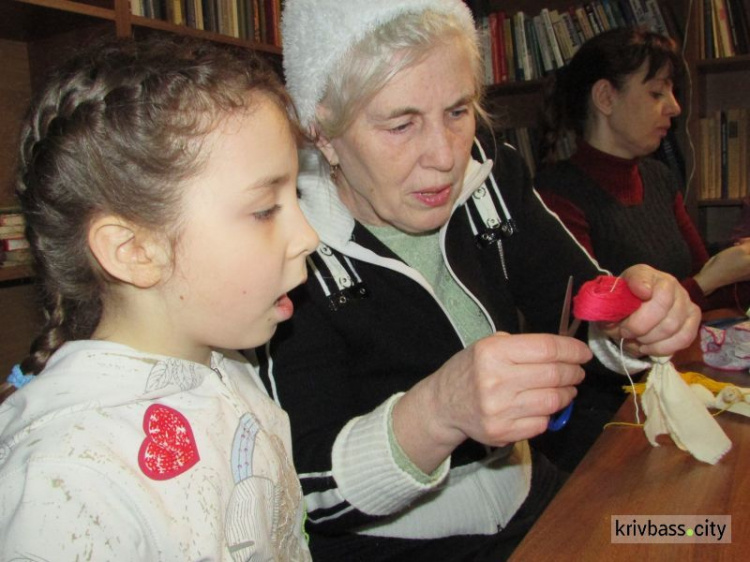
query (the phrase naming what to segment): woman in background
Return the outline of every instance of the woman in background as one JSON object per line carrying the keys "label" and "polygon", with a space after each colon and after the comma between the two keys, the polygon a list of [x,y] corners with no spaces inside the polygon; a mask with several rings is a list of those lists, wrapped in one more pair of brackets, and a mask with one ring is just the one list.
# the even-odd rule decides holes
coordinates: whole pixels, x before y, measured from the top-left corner
{"label": "woman in background", "polygon": [[674,41],[661,35],[633,28],[619,28],[602,33],[585,43],[567,66],[559,72],[546,102],[542,153],[547,161],[553,160],[556,141],[564,130],[574,130],[577,137],[577,150],[569,160],[555,163],[541,170],[534,182],[548,207],[556,213],[579,242],[604,268],[617,275],[635,263],[645,263],[676,276],[702,310],[728,307],[746,309],[750,301],[750,241],[742,240],[711,258],[686,210],[678,182],[666,165],[648,156],[656,151],[681,109],[673,91],[674,82],[682,67]]}

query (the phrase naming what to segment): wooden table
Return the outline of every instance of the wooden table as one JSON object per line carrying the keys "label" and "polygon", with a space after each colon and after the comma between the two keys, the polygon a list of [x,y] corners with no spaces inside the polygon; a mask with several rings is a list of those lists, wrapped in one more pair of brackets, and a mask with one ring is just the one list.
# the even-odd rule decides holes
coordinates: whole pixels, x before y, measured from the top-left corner
{"label": "wooden table", "polygon": [[[606,429],[514,553],[512,562],[525,562],[584,560],[609,561],[677,561],[750,560],[750,418],[732,413],[723,413],[716,418],[732,442],[732,449],[715,465],[704,464],[677,448],[668,436],[660,439],[661,447],[651,447],[642,428],[610,427]],[[732,515],[731,544],[611,544],[611,515]],[[746,373],[723,373],[709,368],[699,362],[681,364],[680,371],[696,371],[743,386],[750,386],[750,376]],[[635,421],[632,397],[626,401],[614,419],[620,421]]]}

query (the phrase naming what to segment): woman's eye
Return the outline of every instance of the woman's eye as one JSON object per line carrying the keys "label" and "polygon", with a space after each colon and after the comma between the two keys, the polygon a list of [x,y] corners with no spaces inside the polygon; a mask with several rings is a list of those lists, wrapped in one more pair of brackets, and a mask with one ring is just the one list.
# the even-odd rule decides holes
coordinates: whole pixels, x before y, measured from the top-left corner
{"label": "woman's eye", "polygon": [[267,221],[272,219],[275,214],[282,208],[278,205],[274,205],[273,207],[260,211],[253,213],[253,217],[257,220],[262,221]]}
{"label": "woman's eye", "polygon": [[461,107],[459,108],[453,109],[451,112],[451,116],[454,118],[458,118],[463,116],[464,115],[468,114],[469,110],[467,107]]}
{"label": "woman's eye", "polygon": [[394,133],[399,133],[403,132],[407,130],[411,124],[411,122],[407,122],[396,126],[389,129],[389,132]]}

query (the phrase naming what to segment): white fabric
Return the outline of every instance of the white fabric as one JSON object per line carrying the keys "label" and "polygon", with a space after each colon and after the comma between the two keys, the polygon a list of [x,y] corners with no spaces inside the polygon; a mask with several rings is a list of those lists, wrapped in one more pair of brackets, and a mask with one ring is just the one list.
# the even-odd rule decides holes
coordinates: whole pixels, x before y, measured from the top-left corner
{"label": "white fabric", "polygon": [[657,437],[663,434],[669,434],[677,446],[689,452],[697,459],[714,465],[731,447],[731,442],[716,421],[708,412],[703,402],[682,378],[668,359],[656,358],[647,380],[642,402],[647,419],[644,426],[645,433],[652,446],[658,446]]}
{"label": "white fabric", "polygon": [[[177,561],[200,560],[310,560],[302,529],[304,513],[300,487],[292,465],[288,416],[266,396],[252,368],[214,352],[211,369],[200,364],[138,352],[126,346],[98,341],[69,342],[54,354],[44,372],[0,405],[0,560],[119,560]],[[139,460],[141,448],[158,435],[145,429],[146,410],[154,405],[182,416],[200,460],[182,472],[165,479],[148,478]],[[162,429],[165,438],[172,432]]]}
{"label": "white fabric", "polygon": [[[283,46],[283,64],[287,86],[296,104],[303,126],[309,126],[314,117],[317,104],[322,98],[328,78],[350,48],[358,42],[370,31],[404,13],[422,12],[428,9],[443,13],[455,14],[470,34],[476,32],[470,9],[461,0],[285,0],[282,16],[281,27]],[[340,6],[342,2],[348,3],[345,9]]]}

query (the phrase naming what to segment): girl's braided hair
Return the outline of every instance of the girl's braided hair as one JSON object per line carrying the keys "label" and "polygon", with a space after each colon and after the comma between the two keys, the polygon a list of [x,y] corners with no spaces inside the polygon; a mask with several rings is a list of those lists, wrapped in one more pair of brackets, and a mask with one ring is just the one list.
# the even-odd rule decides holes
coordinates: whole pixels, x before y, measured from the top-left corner
{"label": "girl's braided hair", "polygon": [[199,173],[207,160],[201,152],[202,141],[222,117],[236,111],[251,110],[257,93],[271,99],[288,115],[298,141],[302,140],[294,108],[276,73],[259,58],[245,49],[231,49],[196,40],[151,38],[146,40],[119,39],[101,42],[82,51],[53,75],[32,105],[21,131],[17,192],[26,221],[47,323],[20,367],[25,374],[39,374],[49,358],[65,341],[89,338],[100,320],[108,278],[90,253],[87,241],[89,223],[98,215],[110,212],[138,225],[163,231],[174,242],[178,233],[181,213],[181,183]]}

